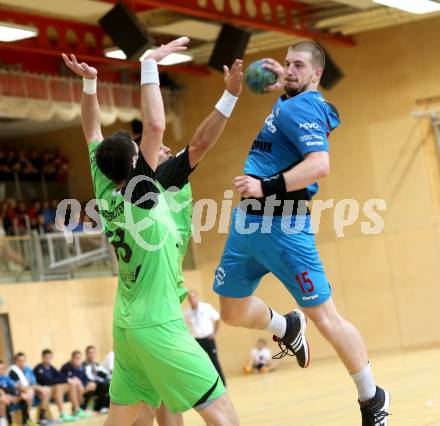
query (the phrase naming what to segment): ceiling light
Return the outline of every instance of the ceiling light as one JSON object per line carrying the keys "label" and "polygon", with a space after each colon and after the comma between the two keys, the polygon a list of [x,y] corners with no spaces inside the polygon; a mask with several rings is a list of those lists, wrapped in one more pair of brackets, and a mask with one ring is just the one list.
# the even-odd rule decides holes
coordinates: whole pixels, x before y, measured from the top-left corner
{"label": "ceiling light", "polygon": [[[185,54],[176,53],[172,53],[166,57],[161,61],[160,60],[159,65],[171,65],[192,61],[193,57],[189,55]],[[139,60],[142,61],[146,56],[154,51],[154,49],[148,49],[140,58]]]}
{"label": "ceiling light", "polygon": [[[185,54],[176,53],[172,53],[165,58],[159,62],[159,65],[163,65],[165,66],[188,62],[193,60],[192,56]],[[122,50],[115,48],[105,50],[105,56],[108,57],[118,59],[128,59]],[[149,49],[140,57],[139,61],[141,61],[149,54],[155,50],[153,49]]]}
{"label": "ceiling light", "polygon": [[428,0],[372,0],[376,3],[395,8],[408,12],[416,14],[432,13],[433,12],[440,11],[440,4],[434,1]]}
{"label": "ceiling light", "polygon": [[19,25],[14,23],[4,22],[0,22],[0,41],[5,42],[12,42],[29,38],[34,37],[38,34],[38,30],[36,27]]}
{"label": "ceiling light", "polygon": [[124,52],[120,49],[116,48],[110,48],[112,49],[107,49],[104,51],[104,55],[107,57],[111,58],[124,60],[128,58],[127,57]]}

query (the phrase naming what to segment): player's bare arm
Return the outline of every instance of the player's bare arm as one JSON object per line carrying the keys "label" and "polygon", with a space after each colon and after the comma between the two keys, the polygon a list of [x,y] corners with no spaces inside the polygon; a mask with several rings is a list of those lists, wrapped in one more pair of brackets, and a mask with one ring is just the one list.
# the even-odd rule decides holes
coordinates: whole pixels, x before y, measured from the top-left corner
{"label": "player's bare arm", "polygon": [[[329,153],[324,151],[318,151],[306,155],[304,160],[289,170],[283,173],[287,193],[288,192],[305,188],[320,179],[328,175],[330,166]],[[261,180],[246,175],[235,177],[233,182],[235,190],[244,198],[259,198],[264,197]]]}
{"label": "player's bare arm", "polygon": [[290,192],[304,188],[310,185],[329,174],[330,166],[330,161],[328,152],[324,151],[317,151],[306,155],[304,160],[296,166],[289,170],[283,173],[286,184],[286,191]]}
{"label": "player's bare arm", "polygon": [[[79,63],[74,54],[70,54],[70,58],[63,52],[62,57],[66,66],[76,74],[84,79],[84,88],[81,100],[81,119],[83,131],[87,143],[103,140],[101,129],[100,110],[96,90],[96,81],[98,73],[96,68],[90,66],[84,62]],[[87,90],[88,85],[93,90]],[[88,94],[85,90],[89,92]]]}
{"label": "player's bare arm", "polygon": [[[228,117],[223,114],[216,108],[215,108],[198,127],[189,146],[189,154],[190,166],[193,167],[198,164],[207,152],[214,146],[224,129]],[[242,89],[243,73],[243,60],[236,59],[230,70],[225,64],[224,69],[224,74],[225,88],[228,93],[234,97],[238,97],[241,93]]]}
{"label": "player's bare arm", "polygon": [[163,45],[148,55],[142,62],[141,101],[141,110],[143,130],[140,149],[145,159],[154,172],[157,168],[159,152],[162,142],[165,129],[165,114],[163,102],[160,90],[157,67],[158,63],[167,56],[172,53],[187,50],[186,46],[190,41],[188,37],[182,37],[164,45]]}

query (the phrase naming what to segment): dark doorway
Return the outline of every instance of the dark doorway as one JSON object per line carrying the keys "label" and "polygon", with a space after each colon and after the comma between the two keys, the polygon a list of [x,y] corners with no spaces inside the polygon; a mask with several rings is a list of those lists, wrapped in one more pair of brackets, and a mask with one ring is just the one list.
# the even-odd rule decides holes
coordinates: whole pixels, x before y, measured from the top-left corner
{"label": "dark doorway", "polygon": [[9,322],[9,318],[8,314],[0,314],[0,359],[1,359],[10,365],[13,361],[13,348],[10,329]]}

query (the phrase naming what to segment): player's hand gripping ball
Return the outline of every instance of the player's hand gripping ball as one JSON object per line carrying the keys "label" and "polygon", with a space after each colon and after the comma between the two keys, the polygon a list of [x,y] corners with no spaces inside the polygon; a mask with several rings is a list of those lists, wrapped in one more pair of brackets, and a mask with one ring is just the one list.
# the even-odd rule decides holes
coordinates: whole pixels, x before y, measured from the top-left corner
{"label": "player's hand gripping ball", "polygon": [[247,68],[245,72],[245,81],[250,90],[255,93],[260,94],[269,93],[265,89],[266,87],[274,84],[277,82],[278,78],[277,74],[263,67],[265,60],[259,60],[250,64]]}

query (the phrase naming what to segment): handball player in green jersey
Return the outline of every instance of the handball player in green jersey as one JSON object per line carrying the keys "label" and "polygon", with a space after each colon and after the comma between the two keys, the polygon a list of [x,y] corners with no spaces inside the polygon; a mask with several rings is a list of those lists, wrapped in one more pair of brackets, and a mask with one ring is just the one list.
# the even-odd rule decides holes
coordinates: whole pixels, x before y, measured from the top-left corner
{"label": "handball player in green jersey", "polygon": [[[183,260],[187,250],[189,240],[192,234],[192,215],[193,209],[191,185],[189,181],[189,176],[208,150],[214,146],[225,127],[226,119],[229,115],[228,111],[223,111],[225,115],[220,114],[216,108],[221,108],[221,101],[198,127],[190,143],[176,155],[172,155],[169,147],[161,145],[156,173],[156,179],[160,189],[169,191],[169,206],[171,215],[177,228],[176,230],[179,236],[179,241],[177,245],[178,254],[177,289],[180,301],[183,302],[188,292],[184,285],[184,277],[182,267]],[[224,70],[226,96],[231,103],[229,107],[233,107],[242,89],[242,60],[236,60],[230,70],[226,66]],[[183,417],[180,413],[172,414],[163,403],[156,413],[156,420],[160,426],[183,426]],[[152,425],[152,411],[150,407],[143,405],[134,426],[147,426]]]}
{"label": "handball player in green jersey", "polygon": [[[170,199],[166,181],[162,175],[163,184],[156,178],[160,175],[159,162],[167,159],[167,151],[162,142],[165,125],[165,114],[159,86],[157,63],[173,52],[184,51],[190,39],[182,37],[154,50],[141,64],[141,106],[143,130],[139,149],[126,132],[118,132],[105,138],[101,134],[99,106],[96,93],[97,70],[84,63],[78,63],[75,57],[62,54],[66,65],[85,80],[81,105],[83,131],[88,144],[93,184],[106,235],[115,250],[119,268],[118,286],[114,308],[113,341],[115,356],[115,365],[110,389],[111,405],[105,426],[133,425],[143,403],[155,409],[163,401],[171,412],[176,413],[195,408],[208,425],[234,426],[239,424],[238,417],[219,377],[208,356],[189,334],[180,308],[179,275],[181,271],[181,227],[167,205]],[[241,91],[242,65],[238,60],[230,70],[225,69],[226,91],[216,105],[215,109],[200,125],[187,151],[189,166],[193,169],[209,148],[219,137]]]}

